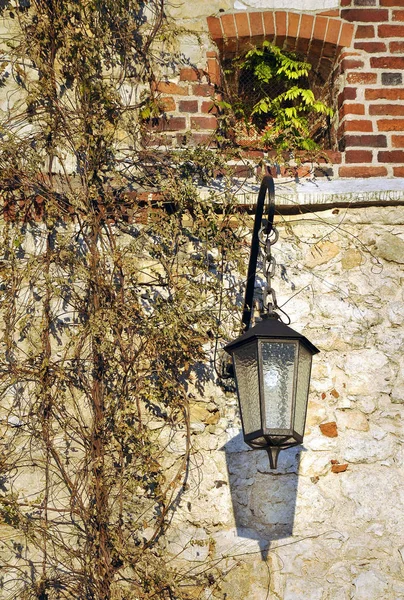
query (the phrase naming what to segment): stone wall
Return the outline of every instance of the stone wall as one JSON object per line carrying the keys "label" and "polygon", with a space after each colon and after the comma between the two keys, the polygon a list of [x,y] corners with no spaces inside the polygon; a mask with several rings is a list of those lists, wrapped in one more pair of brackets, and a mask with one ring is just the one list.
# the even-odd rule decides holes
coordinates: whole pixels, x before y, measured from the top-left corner
{"label": "stone wall", "polygon": [[[303,446],[280,452],[277,472],[271,471],[265,451],[251,451],[242,441],[235,394],[218,386],[213,378],[201,394],[194,386],[191,412],[193,451],[187,491],[182,498],[167,542],[169,550],[187,571],[214,567],[209,587],[194,597],[207,599],[248,600],[394,600],[404,597],[403,459],[402,422],[404,373],[402,367],[404,308],[402,268],[404,253],[403,210],[392,206],[328,210],[278,218],[280,240],[272,249],[278,263],[277,277],[273,282],[280,303],[292,318],[292,327],[302,332],[322,351],[314,359],[306,432]],[[181,452],[181,431],[172,451]]]}

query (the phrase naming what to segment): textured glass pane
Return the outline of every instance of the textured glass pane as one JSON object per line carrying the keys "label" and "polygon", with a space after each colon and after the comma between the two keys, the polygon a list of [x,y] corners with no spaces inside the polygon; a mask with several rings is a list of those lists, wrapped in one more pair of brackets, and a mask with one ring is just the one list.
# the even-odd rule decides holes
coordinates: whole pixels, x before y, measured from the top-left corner
{"label": "textured glass pane", "polygon": [[311,369],[312,355],[304,346],[300,344],[298,362],[298,374],[296,398],[295,418],[294,429],[299,435],[303,436],[304,434],[307,401]]}
{"label": "textured glass pane", "polygon": [[259,395],[258,360],[257,353],[257,344],[253,343],[236,349],[234,353],[234,362],[237,380],[237,386],[242,415],[244,430],[245,435],[261,429],[261,421]]}
{"label": "textured glass pane", "polygon": [[293,397],[293,389],[295,358],[297,347],[297,342],[262,342],[262,349],[263,377],[265,410],[265,424],[267,428],[274,429],[291,429],[291,417]]}

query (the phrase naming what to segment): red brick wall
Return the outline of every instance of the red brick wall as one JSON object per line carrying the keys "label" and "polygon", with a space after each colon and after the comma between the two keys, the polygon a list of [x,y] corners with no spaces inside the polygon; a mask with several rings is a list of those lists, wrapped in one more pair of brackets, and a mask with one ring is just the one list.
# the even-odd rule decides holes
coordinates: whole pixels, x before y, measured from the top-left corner
{"label": "red brick wall", "polygon": [[215,132],[217,127],[214,100],[220,98],[218,91],[220,83],[220,71],[218,53],[209,51],[206,56],[206,63],[203,68],[196,68],[188,67],[182,68],[175,82],[171,81],[161,81],[156,86],[157,95],[160,105],[164,110],[164,114],[157,122],[153,121],[149,126],[150,135],[149,140],[150,145],[156,145],[172,147],[182,147],[186,145],[195,145],[201,143],[215,145]]}
{"label": "red brick wall", "polygon": [[340,176],[347,177],[370,176],[404,176],[404,135],[400,137],[400,132],[404,134],[404,82],[403,78],[404,60],[404,0],[342,0],[341,18],[354,24],[355,28],[353,47],[340,58],[340,67],[342,75],[342,89],[338,99],[339,107],[339,117],[340,149],[344,151],[344,162],[339,171]]}
{"label": "red brick wall", "polygon": [[333,63],[334,79],[338,84],[336,92],[338,102],[336,120],[338,147],[331,155],[335,164],[333,174],[345,177],[404,176],[404,0],[341,0],[341,9],[309,14],[292,11],[243,12],[207,18],[209,30],[218,52],[207,52],[205,65],[198,65],[197,69],[183,68],[175,82],[161,82],[156,86],[165,109],[165,116],[151,127],[154,141],[171,146],[181,146],[201,142],[215,144],[214,132],[217,124],[212,100],[217,98],[220,85],[220,53],[235,53],[253,44],[258,44],[267,39],[286,49],[299,51],[318,63],[325,60]]}

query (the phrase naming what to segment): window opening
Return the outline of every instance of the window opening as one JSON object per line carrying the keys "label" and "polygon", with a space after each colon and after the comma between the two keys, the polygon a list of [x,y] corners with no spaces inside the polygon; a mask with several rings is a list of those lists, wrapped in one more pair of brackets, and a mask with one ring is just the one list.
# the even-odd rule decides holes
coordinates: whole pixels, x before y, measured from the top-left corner
{"label": "window opening", "polygon": [[224,100],[231,108],[232,117],[228,130],[228,136],[239,144],[238,133],[243,133],[252,145],[261,145],[279,150],[312,150],[333,148],[335,143],[332,122],[334,99],[332,74],[334,61],[320,56],[306,57],[294,52],[284,51],[266,41],[260,45],[255,46],[238,55],[224,52],[222,58]]}

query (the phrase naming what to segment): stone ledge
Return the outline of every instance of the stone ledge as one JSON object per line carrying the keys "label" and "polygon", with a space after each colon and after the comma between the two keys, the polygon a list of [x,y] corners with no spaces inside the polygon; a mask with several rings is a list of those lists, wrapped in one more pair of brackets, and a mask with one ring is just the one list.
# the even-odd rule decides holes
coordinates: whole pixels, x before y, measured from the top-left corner
{"label": "stone ledge", "polygon": [[[404,205],[404,178],[389,179],[385,178],[374,178],[370,179],[351,179],[322,181],[312,179],[299,182],[288,182],[276,181],[275,184],[277,209],[290,207],[319,206],[329,207],[350,205],[354,206],[373,205]],[[240,205],[252,208],[256,203],[259,186],[257,182],[248,181],[235,189],[235,195]],[[209,190],[203,190],[200,196],[208,198]]]}

